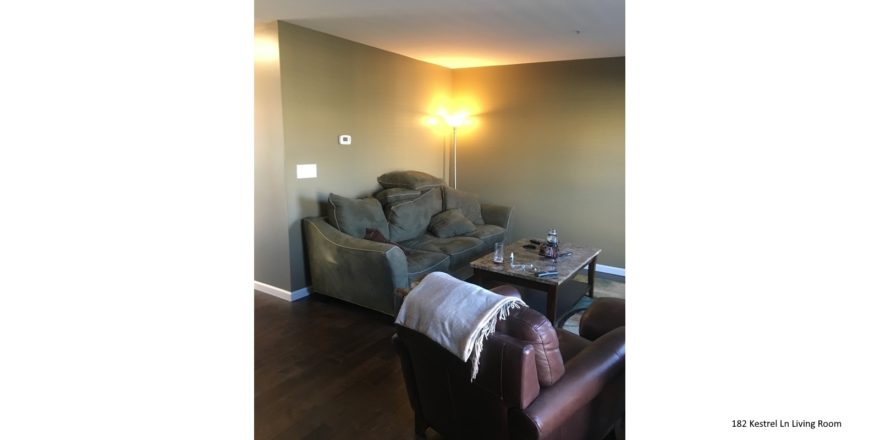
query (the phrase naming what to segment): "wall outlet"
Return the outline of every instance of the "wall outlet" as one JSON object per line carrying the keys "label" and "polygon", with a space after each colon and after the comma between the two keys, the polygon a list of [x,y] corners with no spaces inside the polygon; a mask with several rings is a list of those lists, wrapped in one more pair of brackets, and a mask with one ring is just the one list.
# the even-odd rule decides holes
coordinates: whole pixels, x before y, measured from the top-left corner
{"label": "wall outlet", "polygon": [[342,145],[349,145],[352,143],[352,139],[351,135],[340,135],[339,138],[339,143]]}

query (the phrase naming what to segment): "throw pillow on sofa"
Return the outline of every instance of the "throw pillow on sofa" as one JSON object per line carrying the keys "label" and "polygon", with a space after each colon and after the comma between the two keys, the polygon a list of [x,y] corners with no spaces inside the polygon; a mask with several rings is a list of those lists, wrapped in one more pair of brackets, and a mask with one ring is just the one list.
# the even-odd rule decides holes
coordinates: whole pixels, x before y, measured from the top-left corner
{"label": "throw pillow on sofa", "polygon": [[443,189],[444,210],[459,208],[465,216],[476,225],[482,225],[486,223],[482,217],[482,209],[478,196],[470,193],[444,186]]}
{"label": "throw pillow on sofa", "polygon": [[426,190],[435,187],[439,187],[444,185],[443,180],[423,172],[415,171],[396,171],[383,174],[377,178],[378,183],[385,189],[394,188],[405,188],[420,191]]}
{"label": "throw pillow on sofa", "polygon": [[391,244],[398,247],[403,251],[404,255],[409,256],[411,252],[397,243],[388,240],[379,230],[371,228],[367,228],[365,235],[363,238],[368,240],[382,243]]}
{"label": "throw pillow on sofa", "polygon": [[435,188],[426,192],[416,199],[391,205],[386,207],[385,214],[389,223],[389,239],[396,242],[401,242],[419,237],[425,233],[433,215],[442,210],[442,202],[440,189]]}
{"label": "throw pillow on sofa", "polygon": [[389,236],[389,225],[378,200],[372,197],[360,199],[351,199],[331,193],[329,197],[330,208],[328,214],[328,221],[339,230],[354,237],[364,237],[367,228],[377,229],[385,236]]}
{"label": "throw pillow on sofa", "polygon": [[476,225],[463,215],[461,210],[457,208],[453,208],[434,215],[431,220],[428,229],[431,233],[440,238],[448,238],[471,233],[476,230]]}

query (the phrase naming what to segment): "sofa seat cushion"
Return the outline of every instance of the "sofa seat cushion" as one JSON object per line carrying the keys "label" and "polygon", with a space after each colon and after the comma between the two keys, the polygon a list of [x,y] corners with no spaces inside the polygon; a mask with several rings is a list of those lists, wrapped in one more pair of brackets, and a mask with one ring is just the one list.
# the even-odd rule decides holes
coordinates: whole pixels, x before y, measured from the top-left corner
{"label": "sofa seat cushion", "polygon": [[409,248],[406,255],[408,276],[410,283],[418,280],[426,274],[436,271],[441,271],[445,272],[449,270],[450,257],[443,253],[420,250]]}
{"label": "sofa seat cushion", "polygon": [[442,210],[441,190],[435,188],[428,191],[415,199],[387,206],[385,210],[385,214],[389,223],[390,241],[401,242],[419,237],[426,232],[432,217]]}
{"label": "sofa seat cushion", "polygon": [[488,246],[481,240],[471,237],[462,237],[440,238],[430,234],[426,234],[418,238],[400,243],[403,246],[410,249],[447,254],[450,258],[450,269],[454,270],[464,264],[466,264],[485,253]]}
{"label": "sofa seat cushion", "polygon": [[482,225],[477,225],[475,230],[466,236],[477,238],[489,244],[493,244],[504,240],[505,229],[495,225],[487,224]]}

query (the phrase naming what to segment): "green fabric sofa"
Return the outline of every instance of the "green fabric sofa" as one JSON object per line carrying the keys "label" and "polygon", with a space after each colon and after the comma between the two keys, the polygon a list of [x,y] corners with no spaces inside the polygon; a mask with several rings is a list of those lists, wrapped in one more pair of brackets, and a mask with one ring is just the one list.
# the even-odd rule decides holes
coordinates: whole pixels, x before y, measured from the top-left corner
{"label": "green fabric sofa", "polygon": [[[493,250],[495,243],[504,241],[508,232],[512,208],[482,202],[474,195],[445,186],[441,180],[422,173],[409,171],[385,174],[378,179],[384,189],[371,198],[350,199],[334,194],[329,197],[330,210],[327,216],[303,218],[303,231],[313,292],[333,297],[393,316],[396,312],[394,298],[395,288],[407,288],[430,272],[443,271],[462,279],[468,278],[472,273],[468,262]],[[398,178],[389,183],[389,176]]]}

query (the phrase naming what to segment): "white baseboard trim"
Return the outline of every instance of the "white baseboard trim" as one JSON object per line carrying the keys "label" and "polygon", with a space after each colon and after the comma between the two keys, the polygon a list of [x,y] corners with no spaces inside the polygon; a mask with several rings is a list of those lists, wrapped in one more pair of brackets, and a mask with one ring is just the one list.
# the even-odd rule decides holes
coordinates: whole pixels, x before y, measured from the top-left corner
{"label": "white baseboard trim", "polygon": [[261,292],[292,302],[309,296],[311,291],[311,287],[305,287],[292,292],[264,283],[258,281],[254,281],[254,289]]}
{"label": "white baseboard trim", "polygon": [[621,276],[625,277],[625,268],[620,268],[598,264],[596,266],[596,271],[599,272],[608,274]]}
{"label": "white baseboard trim", "polygon": [[270,285],[258,281],[254,281],[254,289],[261,292],[283,299],[287,301],[291,301],[292,294],[289,291]]}
{"label": "white baseboard trim", "polygon": [[307,286],[307,287],[302,288],[292,292],[291,295],[291,301],[296,301],[305,298],[309,296],[311,291],[311,288]]}

